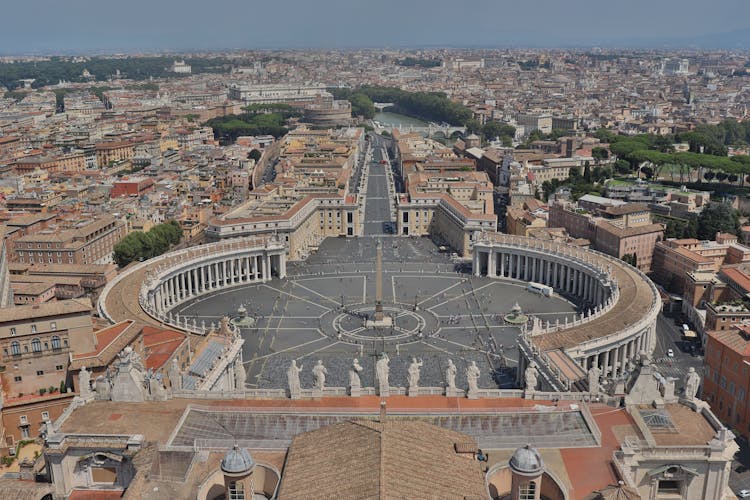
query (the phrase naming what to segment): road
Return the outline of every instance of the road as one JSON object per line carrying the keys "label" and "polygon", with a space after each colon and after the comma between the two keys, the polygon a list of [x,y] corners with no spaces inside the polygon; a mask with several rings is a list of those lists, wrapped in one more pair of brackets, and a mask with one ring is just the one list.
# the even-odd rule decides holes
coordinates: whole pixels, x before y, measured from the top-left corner
{"label": "road", "polygon": [[386,170],[391,167],[387,164],[380,164],[382,160],[389,161],[383,156],[382,147],[378,144],[374,142],[373,148],[372,160],[369,167],[369,173],[367,181],[367,189],[365,211],[364,234],[369,235],[388,234],[392,233],[395,221],[391,219],[389,188],[388,184],[389,182]]}
{"label": "road", "polygon": [[[666,377],[673,377],[677,379],[675,389],[678,393],[683,388],[683,381],[689,367],[693,367],[703,376],[703,355],[692,355],[690,351],[691,343],[684,341],[682,332],[681,323],[675,315],[660,313],[657,319],[657,341],[653,356],[655,366],[658,366],[661,374]],[[667,353],[670,348],[675,356],[670,357]]]}

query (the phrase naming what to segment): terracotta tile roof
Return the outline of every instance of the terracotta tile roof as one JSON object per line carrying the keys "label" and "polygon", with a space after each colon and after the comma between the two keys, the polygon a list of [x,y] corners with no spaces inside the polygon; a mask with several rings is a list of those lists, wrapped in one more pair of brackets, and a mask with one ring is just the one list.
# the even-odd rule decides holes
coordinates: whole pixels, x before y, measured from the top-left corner
{"label": "terracotta tile roof", "polygon": [[746,325],[737,325],[736,327],[728,330],[722,330],[708,331],[707,333],[710,337],[737,353],[743,356],[750,356],[750,326]]}
{"label": "terracotta tile roof", "polygon": [[117,500],[122,498],[123,490],[73,490],[67,499],[72,500]]}
{"label": "terracotta tile roof", "polygon": [[108,366],[114,359],[117,354],[128,345],[137,337],[141,330],[140,326],[134,320],[126,320],[93,333],[97,340],[97,347],[96,351],[74,355],[70,367],[71,370],[78,370],[85,366],[88,368]]}
{"label": "terracotta tile roof", "polygon": [[90,313],[92,306],[89,298],[80,298],[76,299],[50,302],[36,305],[21,306],[5,309],[2,316],[2,321],[6,322],[22,320],[33,318],[41,318],[60,315],[80,313]]}
{"label": "terracotta tile roof", "polygon": [[750,292],[750,277],[739,269],[726,267],[721,269],[721,273],[728,279],[733,282],[741,288],[746,292]]}
{"label": "terracotta tile roof", "polygon": [[157,370],[161,368],[172,356],[175,352],[186,340],[186,335],[180,332],[169,330],[163,330],[150,326],[145,326],[142,331],[143,345],[146,354],[144,357],[145,368]]}
{"label": "terracotta tile roof", "polygon": [[481,464],[470,455],[456,453],[455,444],[473,442],[469,436],[415,420],[389,418],[382,422],[374,420],[355,420],[337,424],[296,436],[290,447],[278,498],[305,498],[309,499],[348,498],[486,498]]}

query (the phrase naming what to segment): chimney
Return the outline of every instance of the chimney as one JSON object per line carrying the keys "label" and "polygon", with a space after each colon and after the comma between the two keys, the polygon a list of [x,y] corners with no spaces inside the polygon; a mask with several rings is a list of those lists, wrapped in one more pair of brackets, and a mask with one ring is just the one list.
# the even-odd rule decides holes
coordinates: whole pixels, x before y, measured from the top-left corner
{"label": "chimney", "polygon": [[379,419],[380,423],[385,422],[387,416],[386,403],[385,401],[381,401],[380,406],[380,412]]}

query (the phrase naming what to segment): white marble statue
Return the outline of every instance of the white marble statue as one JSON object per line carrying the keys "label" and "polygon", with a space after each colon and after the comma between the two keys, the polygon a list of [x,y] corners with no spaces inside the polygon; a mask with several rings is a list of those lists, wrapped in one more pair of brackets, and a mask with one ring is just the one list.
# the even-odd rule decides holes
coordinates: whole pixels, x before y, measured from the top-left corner
{"label": "white marble statue", "polygon": [[291,364],[287,370],[287,376],[289,388],[292,395],[299,394],[301,389],[299,375],[302,370],[302,366],[297,367],[296,360],[292,360]]}
{"label": "white marble statue", "polygon": [[322,391],[325,386],[325,379],[327,374],[327,370],[323,364],[322,360],[318,360],[317,363],[312,370],[313,375],[315,378],[315,388]]}
{"label": "white marble statue", "polygon": [[381,394],[389,394],[389,358],[387,353],[382,353],[381,357],[376,363],[376,375]]}
{"label": "white marble statue", "polygon": [[420,369],[423,365],[422,359],[418,361],[414,356],[410,365],[408,369],[408,381],[410,389],[414,389],[418,388],[419,384],[420,374]]}
{"label": "white marble statue", "polygon": [[536,363],[532,361],[526,369],[524,373],[525,379],[525,386],[526,390],[532,391],[536,389],[538,378],[538,372]]}
{"label": "white marble statue", "polygon": [[350,388],[355,389],[361,388],[361,382],[359,373],[364,369],[359,363],[357,358],[354,358],[352,365],[349,371],[349,382]]}
{"label": "white marble statue", "polygon": [[244,390],[246,381],[246,372],[243,363],[237,362],[234,367],[235,385],[236,390]]}
{"label": "white marble statue", "polygon": [[79,377],[79,394],[82,398],[86,398],[91,395],[91,387],[90,382],[91,372],[87,371],[86,367],[84,365],[79,372],[78,379]]}
{"label": "white marble statue", "polygon": [[177,359],[173,357],[168,374],[172,390],[178,390],[182,388],[182,378]]}
{"label": "white marble statue", "polygon": [[448,365],[445,371],[445,377],[446,385],[447,389],[452,391],[456,389],[456,385],[455,381],[457,372],[457,368],[453,362],[452,359],[448,359]]}
{"label": "white marble statue", "polygon": [[475,362],[473,360],[466,370],[466,375],[468,383],[468,389],[469,393],[476,393],[478,390],[478,380],[480,376],[480,371]]}
{"label": "white marble statue", "polygon": [[601,370],[598,366],[594,365],[588,370],[588,380],[589,392],[592,394],[598,394],[600,390],[600,382]]}
{"label": "white marble statue", "polygon": [[685,399],[692,401],[696,398],[697,391],[700,385],[700,377],[696,371],[694,367],[690,367],[686,376],[685,381]]}

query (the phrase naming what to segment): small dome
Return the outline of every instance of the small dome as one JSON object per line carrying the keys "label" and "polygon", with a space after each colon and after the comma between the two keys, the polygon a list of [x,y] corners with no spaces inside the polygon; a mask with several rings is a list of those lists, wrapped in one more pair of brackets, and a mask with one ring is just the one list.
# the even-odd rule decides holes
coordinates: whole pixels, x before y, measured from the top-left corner
{"label": "small dome", "polygon": [[231,474],[238,474],[247,473],[251,471],[255,464],[249,452],[245,449],[240,449],[236,443],[231,451],[230,449],[221,461],[221,468],[223,472]]}
{"label": "small dome", "polygon": [[513,472],[525,475],[537,475],[542,473],[544,467],[542,459],[537,450],[529,445],[523,447],[516,450],[510,460],[509,465]]}

